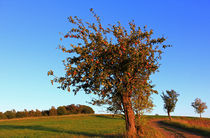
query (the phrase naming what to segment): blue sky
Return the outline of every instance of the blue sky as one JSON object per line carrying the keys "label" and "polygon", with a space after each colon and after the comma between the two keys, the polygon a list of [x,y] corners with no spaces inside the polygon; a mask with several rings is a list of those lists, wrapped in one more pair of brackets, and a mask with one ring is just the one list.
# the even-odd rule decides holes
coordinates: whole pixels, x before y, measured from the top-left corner
{"label": "blue sky", "polygon": [[[91,100],[92,95],[85,95],[82,91],[75,96],[71,93],[60,90],[50,84],[50,77],[47,76],[47,71],[51,69],[55,70],[55,74],[62,75],[64,68],[61,61],[67,57],[62,52],[56,49],[59,44],[60,32],[66,33],[72,26],[68,22],[67,17],[76,15],[86,21],[93,20],[89,11],[91,7],[100,16],[104,25],[111,24],[121,21],[122,25],[127,26],[129,21],[134,20],[137,25],[141,26],[146,25],[154,30],[155,36],[161,36],[163,35],[167,37],[167,43],[174,46],[166,50],[161,61],[160,71],[152,76],[153,83],[157,86],[155,88],[159,91],[159,95],[153,95],[153,101],[156,106],[151,114],[156,114],[165,115],[163,108],[163,103],[160,95],[163,91],[173,89],[177,91],[180,95],[175,111],[172,115],[194,116],[198,116],[191,106],[191,102],[198,97],[203,101],[207,103],[208,108],[202,116],[210,117],[210,79],[210,53],[209,55],[210,47],[210,0],[204,0],[200,1],[194,0],[184,0],[152,1],[148,0],[118,1],[106,0],[102,1],[94,0],[89,1],[75,0],[65,0],[61,1],[51,0],[0,0],[0,95],[0,112],[13,109],[19,110],[28,109],[48,109],[52,106],[56,106],[72,104],[88,104],[85,102]],[[104,108],[100,107],[92,106],[97,113],[103,113]]]}

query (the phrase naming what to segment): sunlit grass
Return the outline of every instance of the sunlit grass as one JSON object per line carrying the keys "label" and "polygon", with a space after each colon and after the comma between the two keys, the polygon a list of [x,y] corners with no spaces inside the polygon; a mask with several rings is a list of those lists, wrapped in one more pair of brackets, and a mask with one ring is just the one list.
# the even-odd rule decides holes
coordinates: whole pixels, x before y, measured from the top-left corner
{"label": "sunlit grass", "polygon": [[116,118],[118,117],[113,118],[109,116],[89,115],[70,115],[68,116],[64,116],[37,118],[13,120],[4,121],[0,121],[0,137],[55,137],[105,137],[110,136],[121,137],[125,131],[124,124],[124,120],[120,119],[122,118]]}
{"label": "sunlit grass", "polygon": [[180,117],[180,118],[172,120],[173,121],[166,120],[161,122],[163,123],[163,124],[178,128],[182,129],[186,131],[192,132],[203,136],[210,136],[210,119],[204,119],[192,118],[188,118]]}
{"label": "sunlit grass", "polygon": [[[0,137],[60,137],[82,137],[80,138],[87,137],[123,137],[125,133],[125,123],[122,116],[118,115],[114,117],[111,115],[68,115],[64,116],[58,116],[42,117],[22,118],[20,119],[0,120]],[[165,120],[164,123],[168,125],[172,125],[189,131],[203,133],[201,134],[206,136],[210,134],[210,130],[209,122],[210,124],[210,119],[204,119],[185,117],[173,117],[174,119],[172,122],[168,121],[168,116],[145,116],[145,122],[141,122],[144,124],[143,127],[144,134],[141,136],[148,138],[159,137],[159,138],[163,137],[159,131],[154,128],[149,124],[151,119],[158,119]]]}

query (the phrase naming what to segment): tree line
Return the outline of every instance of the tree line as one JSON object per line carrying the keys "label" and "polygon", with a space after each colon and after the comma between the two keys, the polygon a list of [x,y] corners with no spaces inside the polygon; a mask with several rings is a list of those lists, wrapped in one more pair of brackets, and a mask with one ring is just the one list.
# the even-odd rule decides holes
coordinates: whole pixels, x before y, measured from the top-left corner
{"label": "tree line", "polygon": [[56,108],[53,106],[48,110],[43,110],[41,111],[37,109],[35,110],[31,110],[29,111],[25,109],[24,111],[15,111],[14,109],[10,111],[5,111],[4,113],[0,112],[0,119],[9,119],[16,118],[33,117],[50,116],[64,115],[75,114],[94,114],[94,110],[90,107],[85,105],[78,105],[73,104],[65,106],[60,106]]}

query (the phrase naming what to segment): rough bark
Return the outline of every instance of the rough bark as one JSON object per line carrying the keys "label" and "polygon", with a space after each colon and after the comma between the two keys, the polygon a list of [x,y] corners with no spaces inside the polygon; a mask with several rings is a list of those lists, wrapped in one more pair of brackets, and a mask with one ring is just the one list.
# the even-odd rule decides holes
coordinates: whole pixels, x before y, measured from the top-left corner
{"label": "rough bark", "polygon": [[129,138],[133,138],[136,137],[137,133],[135,125],[135,116],[132,108],[131,99],[127,94],[124,94],[122,97],[122,102],[124,110],[125,118],[126,127],[127,135]]}

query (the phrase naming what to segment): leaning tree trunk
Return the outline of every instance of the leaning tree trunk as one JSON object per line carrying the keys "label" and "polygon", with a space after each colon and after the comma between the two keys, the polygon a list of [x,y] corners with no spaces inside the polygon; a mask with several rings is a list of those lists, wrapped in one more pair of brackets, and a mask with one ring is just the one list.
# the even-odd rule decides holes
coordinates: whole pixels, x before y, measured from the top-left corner
{"label": "leaning tree trunk", "polygon": [[172,119],[170,115],[170,112],[168,112],[168,113],[169,120],[173,120]]}
{"label": "leaning tree trunk", "polygon": [[124,94],[122,97],[122,102],[124,110],[125,118],[126,127],[127,135],[129,138],[132,137],[136,137],[137,133],[135,125],[135,117],[132,107],[131,98],[127,95],[129,94]]}

